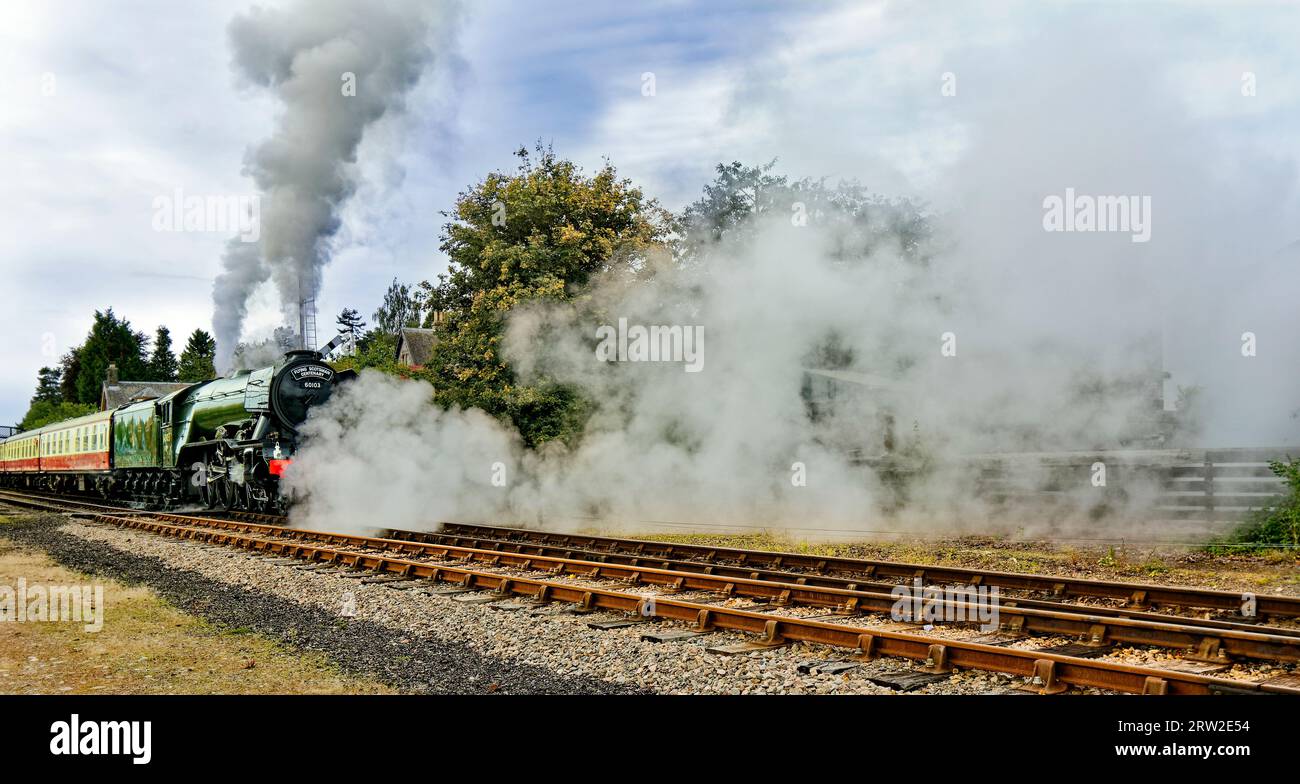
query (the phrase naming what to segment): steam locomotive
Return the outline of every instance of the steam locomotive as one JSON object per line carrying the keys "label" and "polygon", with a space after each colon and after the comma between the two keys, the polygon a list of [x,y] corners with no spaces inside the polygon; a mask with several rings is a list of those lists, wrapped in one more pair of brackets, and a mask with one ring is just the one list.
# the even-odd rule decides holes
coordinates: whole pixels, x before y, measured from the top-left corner
{"label": "steam locomotive", "polygon": [[121,499],[166,508],[178,503],[201,502],[212,508],[275,512],[285,509],[278,483],[298,447],[299,431],[311,407],[325,403],[335,386],[355,375],[352,371],[335,372],[315,350],[292,350],[274,365],[188,386],[159,398],[129,403],[118,408],[52,424],[0,440],[0,487],[91,494],[107,499]]}

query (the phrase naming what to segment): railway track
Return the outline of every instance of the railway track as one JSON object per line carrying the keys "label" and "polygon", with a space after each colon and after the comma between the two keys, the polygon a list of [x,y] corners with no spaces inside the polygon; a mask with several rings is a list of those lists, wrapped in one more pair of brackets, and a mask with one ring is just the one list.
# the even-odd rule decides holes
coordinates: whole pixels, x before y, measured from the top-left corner
{"label": "railway track", "polygon": [[[1073,685],[1139,693],[1250,692],[1300,694],[1295,685],[1219,678],[1193,672],[1141,667],[1043,650],[1026,650],[988,643],[988,637],[966,640],[915,634],[912,630],[857,624],[871,616],[890,612],[897,599],[886,592],[767,579],[628,563],[395,538],[370,537],[288,528],[276,524],[165,512],[143,512],[87,502],[0,493],[0,500],[42,508],[74,511],[103,523],[311,561],[374,571],[397,578],[452,583],[464,590],[489,590],[503,597],[520,596],[539,602],[570,602],[585,610],[603,609],[627,613],[641,621],[656,618],[689,623],[694,632],[725,630],[759,634],[759,639],[736,646],[740,651],[804,641],[853,650],[855,659],[898,656],[925,662],[925,670],[938,674],[959,667],[1004,672],[1029,678],[1030,689],[1053,694]],[[1199,619],[1200,625],[1164,615],[1155,618],[1092,614],[1077,606],[1072,612],[1006,604],[1000,607],[1002,636],[1011,641],[1029,634],[1076,637],[1099,649],[1112,642],[1163,647],[1188,652],[1191,659],[1218,663],[1237,658],[1287,663],[1300,661],[1300,631],[1281,629],[1242,629],[1233,624]],[[713,601],[688,601],[672,596],[687,591],[705,592]],[[732,602],[738,599],[758,603],[743,609],[716,601]],[[958,609],[965,603],[952,599],[944,608]],[[646,595],[646,590],[671,592]]]}
{"label": "railway track", "polygon": [[[657,559],[713,565],[715,570],[740,568],[762,574],[763,570],[801,577],[810,583],[838,577],[858,584],[886,577],[890,582],[876,582],[880,586],[919,579],[930,585],[958,584],[996,586],[1001,589],[1042,595],[1056,600],[1085,599],[1123,602],[1126,610],[1144,610],[1154,607],[1211,610],[1235,615],[1239,622],[1252,623],[1265,619],[1300,619],[1300,597],[1262,594],[1255,594],[1255,616],[1248,618],[1240,614],[1245,600],[1241,593],[1188,587],[1132,583],[943,566],[718,547],[455,523],[443,523],[440,534],[480,540],[581,550],[614,558]],[[392,531],[392,536],[417,538],[439,535]]]}
{"label": "railway track", "polygon": [[[861,577],[842,577],[815,573],[754,568],[721,561],[669,559],[629,552],[586,549],[564,544],[540,544],[508,538],[512,529],[494,529],[476,526],[479,532],[499,530],[505,538],[468,533],[416,532],[394,529],[388,531],[389,537],[411,541],[453,545],[526,555],[541,555],[707,574],[851,590],[890,592],[900,583],[890,581],[875,581]],[[1100,616],[1186,625],[1212,630],[1260,631],[1262,627],[1255,618],[1249,622],[1147,611],[1132,607],[1118,607],[1102,604],[1081,605],[1064,599],[1036,599],[1026,595],[1006,599],[1013,607],[1063,612],[1083,612]],[[1276,633],[1300,637],[1300,628],[1277,627]],[[923,580],[923,585],[939,588],[944,584]]]}

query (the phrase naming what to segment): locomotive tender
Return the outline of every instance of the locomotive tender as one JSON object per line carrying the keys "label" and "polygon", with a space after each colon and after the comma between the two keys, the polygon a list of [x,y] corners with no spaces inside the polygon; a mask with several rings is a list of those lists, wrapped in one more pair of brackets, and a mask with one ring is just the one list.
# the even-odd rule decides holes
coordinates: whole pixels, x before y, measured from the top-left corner
{"label": "locomotive tender", "polygon": [[298,446],[298,431],[312,406],[324,404],[336,384],[355,375],[352,371],[337,372],[326,364],[317,351],[301,350],[287,352],[282,360],[272,366],[195,384],[164,396],[49,425],[0,440],[0,487],[88,493],[107,499],[125,499],[163,507],[195,500],[213,508],[283,511],[284,501],[279,492],[279,480]]}

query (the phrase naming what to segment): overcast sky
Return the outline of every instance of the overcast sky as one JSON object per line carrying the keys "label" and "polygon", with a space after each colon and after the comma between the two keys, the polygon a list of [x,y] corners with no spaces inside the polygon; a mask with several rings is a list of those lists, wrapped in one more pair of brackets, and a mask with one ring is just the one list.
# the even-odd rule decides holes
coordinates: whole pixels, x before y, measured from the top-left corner
{"label": "overcast sky", "polygon": [[[1074,6],[945,4],[700,2],[488,2],[467,4],[453,57],[441,57],[412,94],[406,115],[387,117],[366,136],[358,156],[364,181],[346,209],[320,302],[322,335],[332,334],[333,315],[347,305],[369,317],[390,279],[432,279],[446,266],[436,247],[441,217],[459,192],[494,168],[513,167],[512,150],[542,139],[591,170],[605,157],[673,209],[694,197],[719,161],[781,159],[781,170],[797,176],[857,177],[885,194],[919,195],[945,207],[944,175],[969,144],[971,105],[989,99],[978,77],[1005,50],[1104,13]],[[0,205],[0,263],[6,334],[0,345],[0,422],[16,422],[25,410],[38,370],[84,338],[94,310],[110,307],[149,334],[161,323],[171,328],[177,351],[194,328],[211,329],[211,289],[227,233],[154,231],[153,200],[181,189],[188,195],[253,193],[241,170],[244,151],[271,133],[276,108],[266,93],[235,83],[226,26],[254,2],[7,0],[0,29]],[[1161,5],[1103,5],[1118,30],[1145,32],[1171,97],[1221,142],[1249,148],[1271,164],[1259,177],[1280,178],[1292,200],[1300,142],[1300,11],[1293,5]],[[265,334],[280,318],[269,289],[252,310],[245,335]],[[957,74],[960,103],[939,98],[943,73]],[[1257,74],[1257,93],[1242,100],[1244,72]],[[645,73],[654,73],[654,95],[644,95]]]}

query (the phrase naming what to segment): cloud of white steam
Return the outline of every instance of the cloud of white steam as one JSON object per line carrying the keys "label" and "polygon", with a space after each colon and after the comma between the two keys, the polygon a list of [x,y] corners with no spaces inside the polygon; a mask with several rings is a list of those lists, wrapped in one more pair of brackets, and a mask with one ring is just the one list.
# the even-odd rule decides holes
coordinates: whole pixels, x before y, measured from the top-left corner
{"label": "cloud of white steam", "polygon": [[459,4],[413,0],[373,3],[356,0],[310,0],[275,9],[256,8],[232,21],[229,28],[234,67],[240,79],[273,92],[282,109],[272,136],[247,152],[245,166],[261,194],[261,238],[257,243],[230,242],[213,289],[218,368],[228,368],[254,290],[269,279],[275,283],[287,324],[296,324],[298,302],[315,296],[321,284],[321,271],[331,254],[330,241],[340,227],[339,208],[357,187],[356,153],[367,129],[382,117],[403,109],[405,97],[440,51],[448,48]]}
{"label": "cloud of white steam", "polygon": [[427,527],[431,520],[462,518],[474,511],[489,514],[505,511],[504,490],[491,484],[494,463],[503,463],[510,479],[516,475],[520,452],[518,438],[482,411],[444,411],[432,405],[432,390],[427,383],[405,381],[365,370],[358,379],[334,394],[328,404],[305,426],[312,446],[293,463],[285,482],[290,490],[304,497],[294,514],[313,521],[313,526],[337,528]]}
{"label": "cloud of white steam", "polygon": [[[724,244],[699,267],[662,271],[650,281],[602,280],[581,303],[525,308],[512,316],[505,353],[525,381],[539,374],[578,386],[598,407],[575,450],[523,452],[515,435],[484,415],[436,410],[426,387],[367,376],[314,414],[289,482],[306,500],[296,513],[315,524],[427,525],[446,518],[566,526],[660,521],[866,532],[914,524],[986,530],[998,520],[974,495],[976,475],[948,464],[964,454],[1152,447],[1161,366],[1180,384],[1207,388],[1199,446],[1273,446],[1300,443],[1300,343],[1293,326],[1300,265],[1274,250],[1294,239],[1295,177],[1171,96],[1169,67],[1141,36],[1105,25],[1072,22],[1004,47],[959,75],[957,103],[941,107],[938,74],[924,86],[937,114],[950,110],[968,142],[934,189],[944,195],[938,254],[922,268],[887,247],[855,265],[835,260],[836,228],[769,215],[751,243]],[[594,328],[621,318],[635,324],[702,325],[705,333],[703,372],[685,373],[680,363],[598,363]],[[1133,243],[1130,233],[1054,233],[1043,230],[1044,198],[1071,189],[1081,194],[1150,197],[1151,240]],[[833,334],[850,353],[858,391],[820,420],[810,419],[803,395],[809,352]],[[850,459],[850,450],[881,455],[891,413],[896,454],[916,457],[917,478],[901,498],[890,477]],[[792,108],[785,113],[819,129],[804,145],[834,146],[837,104],[816,122]],[[1243,358],[1240,333],[1253,330],[1269,351]],[[1063,493],[1088,505],[1093,489],[1084,473]],[[506,466],[506,486],[491,484],[495,462]],[[955,337],[956,355],[943,354],[945,332]],[[806,486],[793,482],[797,462],[806,470]],[[903,515],[884,517],[901,499],[908,502]]]}

